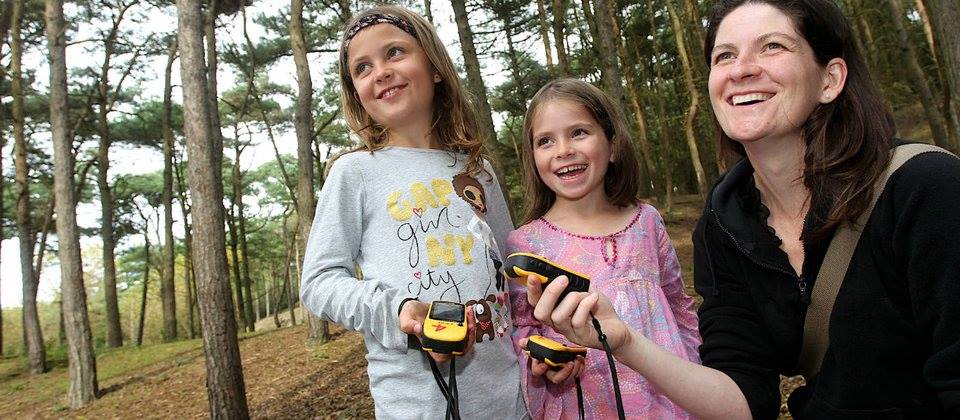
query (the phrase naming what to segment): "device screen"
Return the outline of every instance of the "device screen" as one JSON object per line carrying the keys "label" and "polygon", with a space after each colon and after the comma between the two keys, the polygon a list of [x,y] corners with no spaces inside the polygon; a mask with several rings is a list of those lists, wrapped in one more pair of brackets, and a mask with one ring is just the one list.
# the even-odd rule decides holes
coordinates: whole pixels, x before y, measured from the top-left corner
{"label": "device screen", "polygon": [[438,320],[461,323],[464,322],[464,308],[462,305],[453,303],[435,301],[432,305],[430,314],[430,318]]}

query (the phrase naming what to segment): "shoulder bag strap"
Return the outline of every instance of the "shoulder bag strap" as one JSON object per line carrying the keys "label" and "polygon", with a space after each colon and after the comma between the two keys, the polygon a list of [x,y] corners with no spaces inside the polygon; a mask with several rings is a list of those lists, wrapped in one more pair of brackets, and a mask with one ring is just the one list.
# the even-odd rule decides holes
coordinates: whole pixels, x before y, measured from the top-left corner
{"label": "shoulder bag strap", "polygon": [[813,288],[810,305],[807,310],[804,326],[802,346],[798,364],[798,371],[809,379],[812,375],[818,372],[829,344],[829,319],[842,281],[845,276],[862,231],[891,175],[911,158],[920,154],[931,152],[951,153],[941,148],[927,144],[906,144],[893,149],[891,161],[876,182],[870,204],[858,219],[855,225],[844,223],[839,226],[830,244]]}

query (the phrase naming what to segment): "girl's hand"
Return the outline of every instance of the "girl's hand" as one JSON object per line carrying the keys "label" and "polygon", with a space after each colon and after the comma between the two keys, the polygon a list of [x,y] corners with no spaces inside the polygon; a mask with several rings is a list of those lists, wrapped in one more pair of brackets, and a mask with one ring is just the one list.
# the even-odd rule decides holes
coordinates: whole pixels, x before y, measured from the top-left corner
{"label": "girl's hand", "polygon": [[[429,308],[428,304],[415,300],[406,301],[400,311],[399,318],[400,330],[407,334],[412,334],[422,338],[423,324]],[[467,332],[467,342],[464,353],[471,351],[476,338],[476,320],[473,308],[466,308]],[[445,362],[450,359],[451,355],[427,352],[436,362],[440,363]]]}
{"label": "girl's hand", "polygon": [[572,292],[567,294],[563,301],[557,304],[557,298],[569,283],[565,276],[561,276],[552,281],[548,287],[541,292],[539,281],[531,276],[528,279],[528,300],[534,307],[534,317],[563,335],[569,340],[582,346],[603,349],[592,322],[594,316],[600,324],[611,350],[615,353],[629,343],[631,337],[629,329],[617,315],[609,299],[600,293]]}
{"label": "girl's hand", "polygon": [[[581,375],[585,365],[585,359],[581,356],[577,356],[573,362],[565,364],[561,369],[553,368],[545,363],[533,358],[529,358],[531,365],[530,371],[533,376],[545,376],[551,382],[555,384],[562,384],[569,381],[572,378],[577,378]],[[527,343],[528,338],[522,338],[517,343],[524,349]]]}

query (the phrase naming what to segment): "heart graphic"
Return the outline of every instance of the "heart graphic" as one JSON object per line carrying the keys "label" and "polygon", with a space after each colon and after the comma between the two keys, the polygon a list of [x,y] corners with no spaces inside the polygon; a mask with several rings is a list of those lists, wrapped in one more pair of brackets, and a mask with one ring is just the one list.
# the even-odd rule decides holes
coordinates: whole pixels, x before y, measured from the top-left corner
{"label": "heart graphic", "polygon": [[422,217],[423,211],[423,209],[418,207],[417,208],[413,208],[412,212],[418,216],[418,217]]}
{"label": "heart graphic", "polygon": [[422,273],[418,271],[413,274],[415,278],[420,279],[421,279]]}

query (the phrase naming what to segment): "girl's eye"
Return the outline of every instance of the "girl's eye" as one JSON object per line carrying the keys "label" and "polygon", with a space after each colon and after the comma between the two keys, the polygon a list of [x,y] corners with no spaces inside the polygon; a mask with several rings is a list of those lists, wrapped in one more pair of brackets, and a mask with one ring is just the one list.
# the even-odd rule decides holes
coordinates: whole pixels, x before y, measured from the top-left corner
{"label": "girl's eye", "polygon": [[360,75],[366,72],[367,68],[368,70],[370,66],[369,64],[364,62],[365,63],[359,63],[355,65],[354,70],[354,74],[356,75]]}
{"label": "girl's eye", "polygon": [[548,137],[541,137],[535,141],[535,146],[538,147],[542,147],[548,145],[552,143],[552,139]]}
{"label": "girl's eye", "polygon": [[589,134],[586,129],[581,128],[573,129],[572,136],[575,138],[581,137]]}

